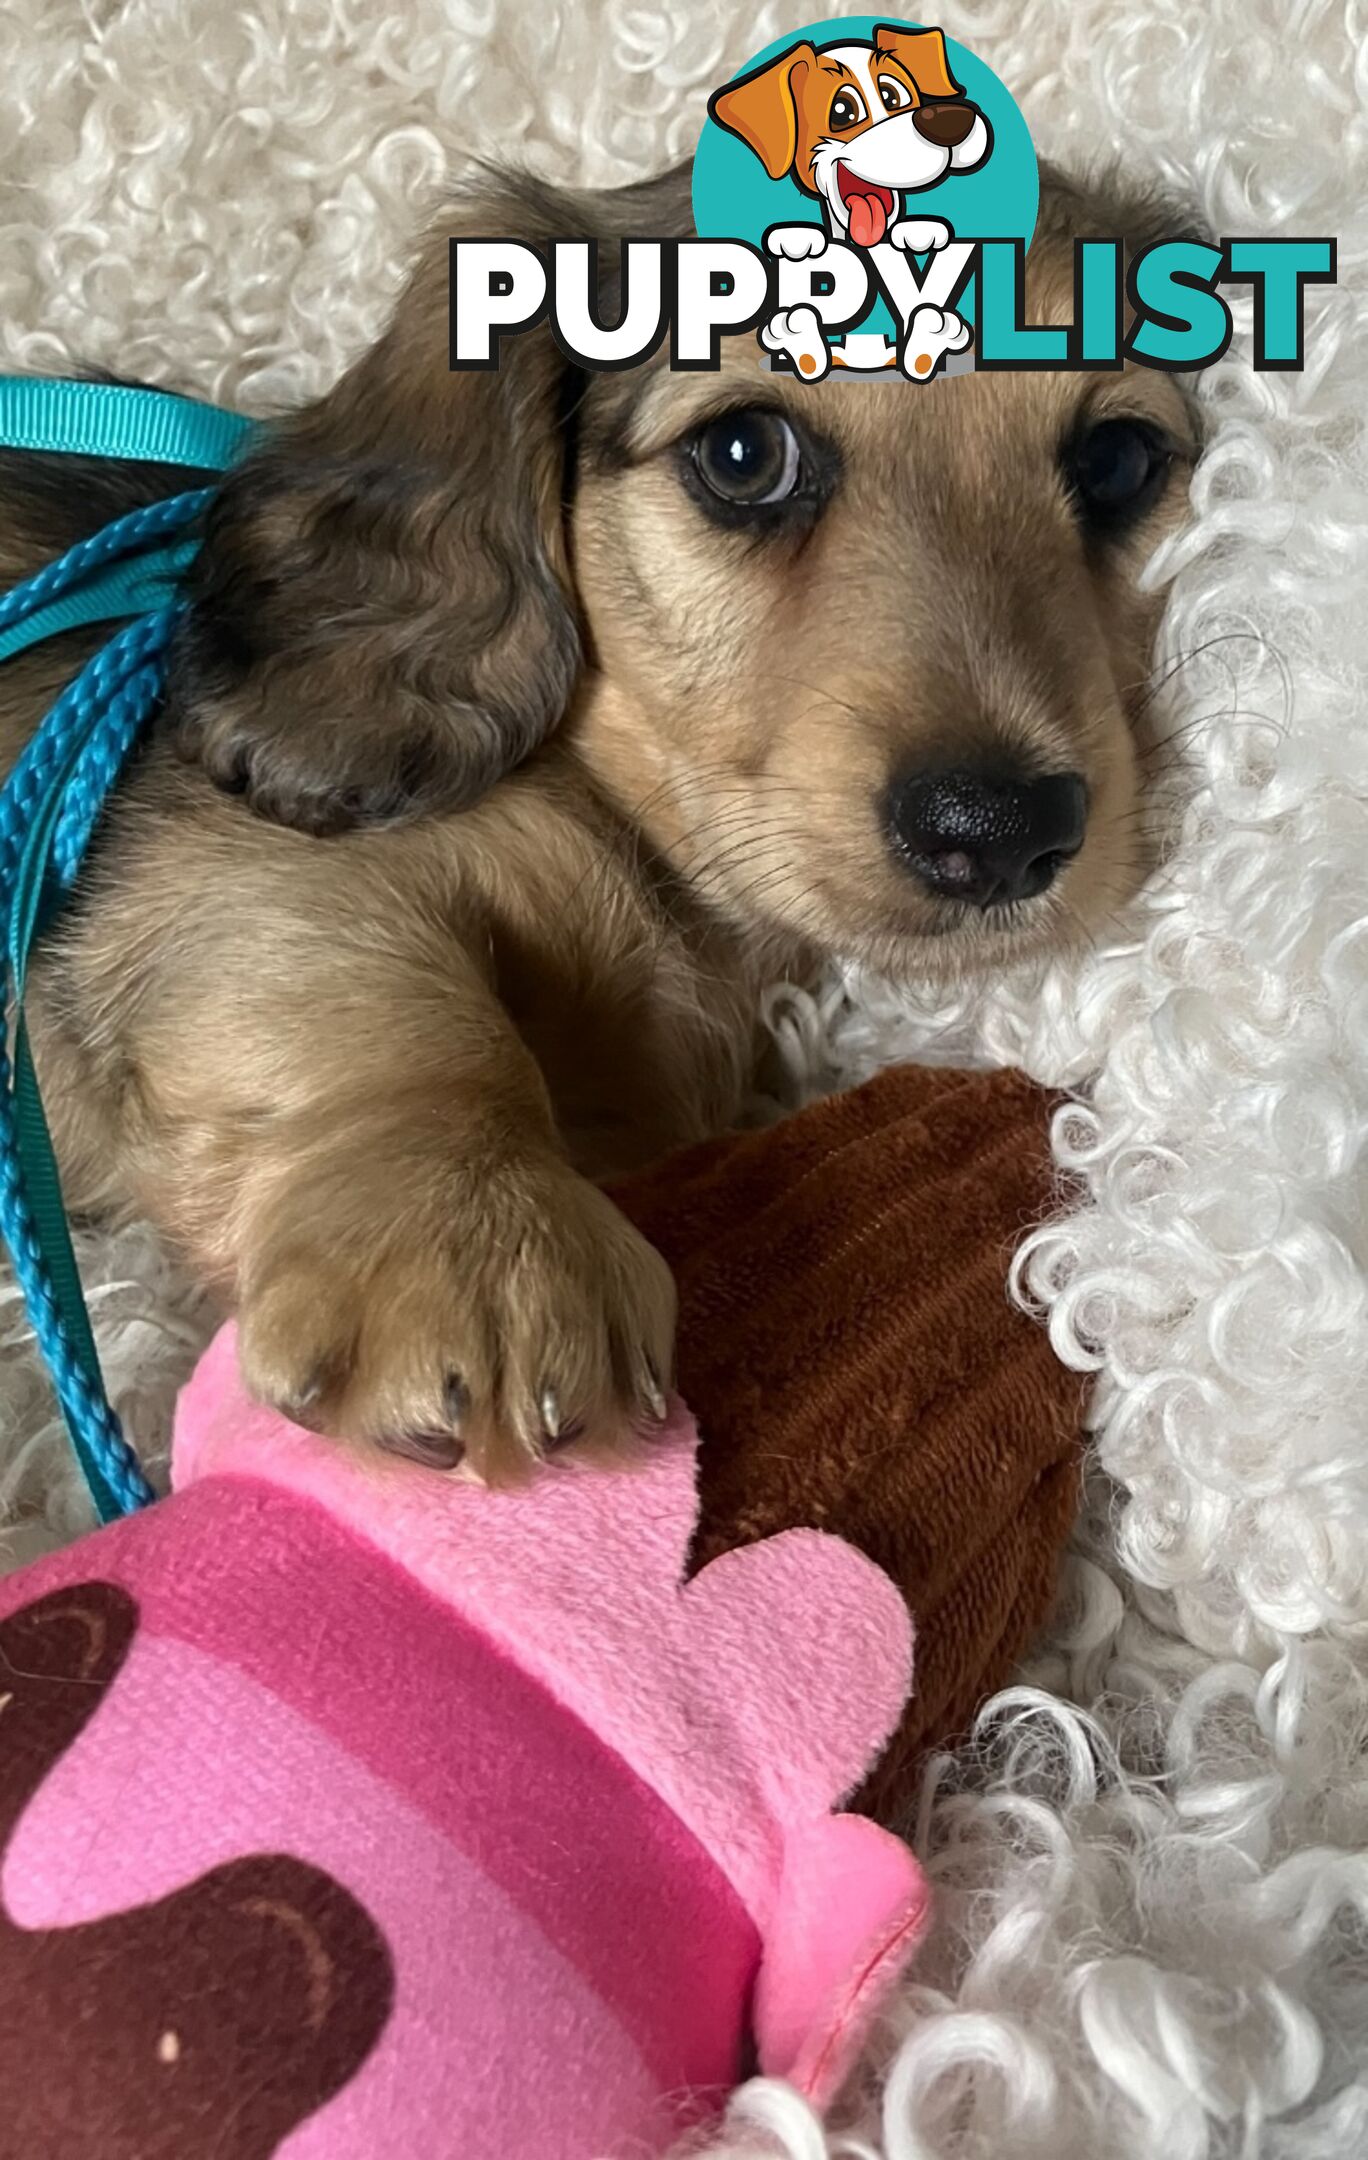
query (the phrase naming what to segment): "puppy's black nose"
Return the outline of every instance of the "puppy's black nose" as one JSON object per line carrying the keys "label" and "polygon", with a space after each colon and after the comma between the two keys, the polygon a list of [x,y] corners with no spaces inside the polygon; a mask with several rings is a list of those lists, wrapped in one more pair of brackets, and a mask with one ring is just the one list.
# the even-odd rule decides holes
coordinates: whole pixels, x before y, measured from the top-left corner
{"label": "puppy's black nose", "polygon": [[893,788],[889,801],[891,833],[896,851],[931,894],[985,908],[1027,899],[1043,892],[1082,844],[1086,825],[1087,791],[1083,778],[1072,772],[1033,778],[982,775],[964,769],[914,775]]}
{"label": "puppy's black nose", "polygon": [[941,148],[954,148],[968,136],[978,115],[976,107],[966,102],[942,101],[917,107],[913,114],[914,126],[927,140]]}

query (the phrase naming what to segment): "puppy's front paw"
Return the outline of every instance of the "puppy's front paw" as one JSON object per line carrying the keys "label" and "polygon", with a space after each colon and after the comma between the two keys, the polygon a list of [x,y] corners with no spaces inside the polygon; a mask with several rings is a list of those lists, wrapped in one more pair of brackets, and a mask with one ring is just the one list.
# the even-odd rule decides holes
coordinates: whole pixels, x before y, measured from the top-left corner
{"label": "puppy's front paw", "polygon": [[964,350],[971,343],[970,325],[954,311],[924,305],[915,311],[907,327],[903,344],[901,362],[903,372],[911,381],[928,382],[936,375],[946,355]]}
{"label": "puppy's front paw", "polygon": [[917,255],[936,252],[948,244],[953,236],[951,225],[942,220],[931,218],[905,218],[894,223],[889,234],[892,244],[905,252]]}
{"label": "puppy's front paw", "polygon": [[764,234],[764,244],[769,253],[783,260],[798,261],[816,258],[826,251],[828,236],[821,226],[805,223],[771,228]]}
{"label": "puppy's front paw", "polygon": [[240,1357],[248,1390],[314,1430],[376,1444],[437,1468],[463,1466],[489,1483],[514,1483],[549,1450],[573,1444],[587,1453],[610,1455],[663,1418],[672,1364],[675,1294],[667,1265],[598,1189],[560,1165],[511,1168],[460,1193],[434,1236],[430,1219],[389,1230],[380,1246],[346,1259],[323,1237],[260,1255],[244,1282],[239,1321]]}
{"label": "puppy's front paw", "polygon": [[768,350],[785,354],[805,381],[818,381],[830,371],[831,357],[816,310],[808,305],[778,311],[763,325],[759,333],[761,342]]}

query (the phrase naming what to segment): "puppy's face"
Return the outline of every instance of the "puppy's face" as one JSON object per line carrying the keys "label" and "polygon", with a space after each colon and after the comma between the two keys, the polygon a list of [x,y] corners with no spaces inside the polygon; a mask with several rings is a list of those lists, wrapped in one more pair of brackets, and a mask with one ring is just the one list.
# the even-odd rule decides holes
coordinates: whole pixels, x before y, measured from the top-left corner
{"label": "puppy's face", "polygon": [[[917,392],[903,382],[830,379],[814,388],[758,371],[752,342],[738,341],[717,377],[654,370],[598,385],[586,401],[574,526],[576,573],[596,661],[572,739],[657,846],[713,903],[901,970],[962,971],[1098,932],[1141,875],[1136,717],[1147,675],[1156,613],[1136,577],[1159,536],[1181,518],[1195,440],[1183,393],[1162,373],[965,375]],[[1048,235],[1030,253],[1032,318],[1068,320],[1071,256]]]}
{"label": "puppy's face", "polygon": [[[452,375],[446,370],[448,241],[453,233],[520,232],[535,244],[583,233],[601,240],[602,318],[613,320],[618,238],[689,229],[687,175],[608,197],[574,196],[508,180],[460,203],[433,236],[387,333],[323,402],[287,423],[223,486],[196,569],[196,601],[178,657],[172,714],[183,748],[265,814],[315,832],[463,809],[554,736],[699,898],[743,925],[763,925],[899,972],[954,974],[1096,935],[1144,872],[1137,738],[1158,609],[1137,579],[1157,540],[1181,519],[1196,436],[1183,391],[1164,373],[971,374],[930,385],[836,377],[814,386],[762,371],[752,337],[735,340],[717,374],[644,368],[577,379],[545,331],[509,341],[498,371]],[[1074,237],[1126,235],[1134,247],[1175,226],[1166,206],[1086,193],[1049,174],[1027,269],[1030,319],[1070,320]]]}

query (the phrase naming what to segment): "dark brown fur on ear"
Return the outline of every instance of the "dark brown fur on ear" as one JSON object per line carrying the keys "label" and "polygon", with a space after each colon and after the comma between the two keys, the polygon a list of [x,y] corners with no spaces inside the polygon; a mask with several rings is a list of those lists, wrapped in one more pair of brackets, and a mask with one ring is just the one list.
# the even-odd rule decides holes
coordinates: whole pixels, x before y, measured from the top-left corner
{"label": "dark brown fur on ear", "polygon": [[319,404],[277,426],[225,485],[210,515],[193,587],[194,608],[177,657],[175,705],[182,751],[267,817],[317,834],[469,805],[534,749],[565,714],[580,663],[580,637],[565,555],[562,515],[571,481],[567,367],[545,328],[506,342],[497,371],[450,373],[448,365],[448,257],[452,237],[600,238],[604,279],[615,277],[618,234],[657,234],[679,190],[666,183],[604,195],[571,195],[524,179],[485,177],[460,196],[431,233],[387,332]]}

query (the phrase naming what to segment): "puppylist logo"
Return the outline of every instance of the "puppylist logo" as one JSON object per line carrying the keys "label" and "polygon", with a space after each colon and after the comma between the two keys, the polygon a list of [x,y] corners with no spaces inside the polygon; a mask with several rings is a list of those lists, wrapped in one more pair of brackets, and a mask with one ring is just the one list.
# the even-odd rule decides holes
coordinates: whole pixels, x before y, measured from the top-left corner
{"label": "puppylist logo", "polygon": [[543,250],[514,240],[453,240],[451,268],[451,367],[496,368],[502,341],[546,320],[570,361],[592,370],[638,366],[668,338],[672,368],[717,369],[724,337],[755,330],[763,364],[805,380],[898,374],[915,385],[969,370],[1118,370],[1127,362],[1184,373],[1210,366],[1227,351],[1234,325],[1222,286],[1247,284],[1253,295],[1253,366],[1290,371],[1304,366],[1304,288],[1336,278],[1333,239],[1160,240],[1127,260],[1119,237],[1075,243],[1073,321],[1038,325],[1025,320],[1025,259],[1037,216],[1040,181],[1026,122],[1003,83],[986,64],[938,28],[850,16],[772,43],[712,96],[693,167],[694,239],[624,241],[617,320],[599,318],[596,243],[570,239]]}

